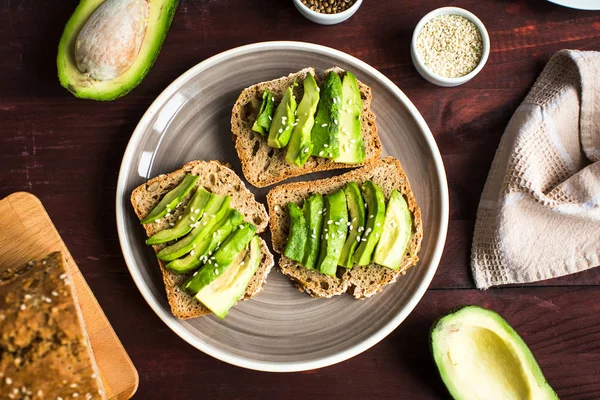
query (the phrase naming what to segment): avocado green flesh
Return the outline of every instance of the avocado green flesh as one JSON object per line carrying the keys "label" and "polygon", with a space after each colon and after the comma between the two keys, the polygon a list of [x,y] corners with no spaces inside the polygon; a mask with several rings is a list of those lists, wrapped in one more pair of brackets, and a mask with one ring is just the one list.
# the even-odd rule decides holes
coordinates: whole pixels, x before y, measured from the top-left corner
{"label": "avocado green flesh", "polygon": [[467,306],[449,314],[438,320],[432,328],[430,336],[432,354],[440,375],[452,397],[456,400],[541,400],[558,399],[557,395],[546,381],[540,368],[529,348],[515,330],[498,313],[476,306]]}
{"label": "avocado green flesh", "polygon": [[187,256],[173,260],[166,265],[167,268],[178,273],[185,273],[193,271],[199,268],[203,263],[208,261],[208,258],[220,245],[239,225],[243,220],[243,215],[234,209],[229,209],[224,218],[215,226],[208,233],[197,245],[194,249],[194,253],[190,252]]}
{"label": "avocado green flesh", "polygon": [[293,129],[286,153],[286,160],[290,165],[303,166],[311,155],[313,147],[311,140],[311,131],[314,125],[314,115],[316,111],[320,96],[318,86],[312,73],[307,75],[303,83],[304,93],[297,109],[297,114],[296,125]]}
{"label": "avocado green flesh", "polygon": [[311,132],[311,141],[313,145],[312,155],[327,158],[338,158],[340,153],[339,146],[339,125],[342,90],[342,84],[338,74],[332,71],[327,76],[320,90],[320,98],[317,109],[314,125]]}
{"label": "avocado green flesh", "polygon": [[303,212],[307,225],[307,230],[308,232],[303,262],[301,264],[310,269],[315,269],[318,260],[321,241],[324,213],[324,200],[321,194],[315,193],[305,200],[303,206]]}
{"label": "avocado green flesh", "polygon": [[206,191],[203,187],[199,187],[187,205],[182,216],[172,228],[162,230],[158,232],[145,241],[148,244],[156,244],[163,243],[180,238],[190,232],[193,228],[198,220],[202,215],[209,200],[212,196],[211,192]]}
{"label": "avocado green flesh", "polygon": [[141,224],[146,224],[154,222],[163,217],[168,213],[175,209],[177,206],[187,195],[193,188],[199,177],[191,174],[187,174],[180,184],[166,194],[163,198],[151,211],[146,217],[141,220]]}
{"label": "avocado green flesh", "polygon": [[286,91],[281,102],[278,106],[273,117],[269,131],[268,142],[268,146],[276,148],[284,148],[288,143],[291,136],[295,121],[295,115],[297,104],[293,94],[292,88],[290,86]]}
{"label": "avocado green flesh", "polygon": [[346,197],[349,215],[349,221],[350,223],[348,236],[342,250],[338,264],[346,268],[352,268],[354,264],[353,259],[354,252],[359,245],[360,240],[360,236],[359,228],[365,226],[365,212],[364,201],[361,194],[359,186],[354,182],[349,182],[344,189]]}
{"label": "avocado green flesh", "polygon": [[272,94],[266,88],[263,94],[262,101],[259,112],[255,121],[252,127],[252,130],[259,133],[263,135],[267,135],[269,131],[270,126],[273,112],[273,106],[274,98]]}
{"label": "avocado green flesh", "polygon": [[227,315],[229,310],[244,294],[250,281],[256,272],[260,264],[261,255],[259,238],[255,235],[250,242],[248,251],[241,262],[232,264],[225,272],[211,283],[198,292],[195,297],[199,301],[214,313],[218,317],[222,319]]}
{"label": "avocado green flesh", "polygon": [[157,255],[160,260],[167,261],[172,261],[194,250],[194,246],[198,246],[211,230],[225,215],[229,209],[230,200],[230,196],[221,196],[213,194],[206,207],[205,215],[198,221],[193,225],[195,225],[190,234],[177,242],[161,250]]}
{"label": "avocado green flesh", "polygon": [[342,86],[342,91],[340,112],[339,119],[339,156],[333,160],[341,163],[362,163],[365,159],[365,148],[362,134],[361,125],[362,101],[357,79],[352,73],[347,71],[344,76]]}
{"label": "avocado green flesh", "polygon": [[346,202],[346,197],[343,190],[339,190],[326,196],[325,201],[326,212],[323,222],[323,228],[319,261],[319,271],[326,275],[335,276],[336,274],[338,263],[347,235],[348,212]]}
{"label": "avocado green flesh", "polygon": [[396,270],[400,268],[411,234],[412,226],[412,220],[408,205],[404,198],[397,190],[393,190],[387,205],[384,220],[382,233],[373,255],[373,262],[386,267]]}
{"label": "avocado green flesh", "polygon": [[285,256],[295,261],[302,263],[304,256],[305,247],[308,235],[308,226],[302,210],[296,203],[289,203],[288,206],[290,217],[290,229],[287,242],[284,253]]}
{"label": "avocado green flesh", "polygon": [[93,13],[105,0],[81,0],[66,25],[60,40],[58,48],[57,61],[58,74],[60,83],[77,97],[98,100],[113,100],[126,94],[138,85],[144,78],[154,63],[166,36],[178,4],[178,0],[158,0],[150,2],[150,10],[146,32],[138,56],[130,68],[115,79],[103,81],[95,80],[81,73],[77,67],[74,54],[75,44],[80,31]]}
{"label": "avocado green flesh", "polygon": [[248,223],[243,223],[237,230],[233,232],[203,266],[192,278],[183,284],[184,289],[194,294],[198,293],[201,289],[208,285],[226,270],[246,247],[256,232],[256,227]]}
{"label": "avocado green flesh", "polygon": [[362,193],[367,205],[365,212],[366,218],[366,224],[363,231],[361,229],[361,242],[354,255],[354,263],[360,265],[367,265],[371,263],[372,255],[382,233],[385,214],[385,197],[380,187],[371,181],[366,181],[362,187]]}

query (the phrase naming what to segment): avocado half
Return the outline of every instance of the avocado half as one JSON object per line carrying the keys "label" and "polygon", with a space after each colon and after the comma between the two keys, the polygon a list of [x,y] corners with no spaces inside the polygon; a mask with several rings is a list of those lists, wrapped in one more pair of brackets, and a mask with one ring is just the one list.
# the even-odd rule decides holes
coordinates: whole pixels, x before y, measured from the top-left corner
{"label": "avocado half", "polygon": [[540,368],[529,348],[513,328],[498,313],[476,306],[465,306],[441,318],[433,325],[430,335],[431,350],[440,375],[452,397],[456,400],[535,400],[558,399],[557,395],[546,381]]}
{"label": "avocado half", "polygon": [[75,45],[80,32],[88,20],[94,13],[106,0],[81,0],[66,25],[59,43],[57,59],[58,74],[61,85],[73,93],[75,97],[106,101],[115,99],[128,93],[140,83],[149,71],[157,57],[168,31],[178,4],[178,0],[151,0],[146,31],[136,58],[130,67],[123,73],[115,78],[108,80],[97,80],[83,73],[78,69],[75,59]]}

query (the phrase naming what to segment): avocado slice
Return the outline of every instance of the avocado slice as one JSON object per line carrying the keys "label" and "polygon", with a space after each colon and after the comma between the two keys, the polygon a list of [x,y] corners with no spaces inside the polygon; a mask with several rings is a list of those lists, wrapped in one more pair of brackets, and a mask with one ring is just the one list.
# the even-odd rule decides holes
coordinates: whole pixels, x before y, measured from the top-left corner
{"label": "avocado slice", "polygon": [[362,193],[367,205],[365,212],[367,216],[365,226],[359,230],[362,236],[360,245],[356,250],[354,256],[354,263],[360,265],[366,265],[370,264],[374,249],[380,238],[383,226],[385,215],[385,197],[380,187],[372,181],[366,181],[362,186]]}
{"label": "avocado slice", "polygon": [[440,375],[452,397],[456,400],[485,399],[526,399],[547,400],[559,398],[545,378],[530,349],[514,329],[498,313],[476,306],[466,306],[450,313],[434,323],[430,333],[430,341],[432,354]]}
{"label": "avocado slice", "polygon": [[319,100],[319,88],[313,75],[308,73],[303,82],[304,93],[298,107],[296,125],[293,129],[286,153],[286,160],[290,165],[303,166],[311,155],[313,146],[311,139],[311,131],[314,125],[314,115],[316,111]]}
{"label": "avocado slice", "polygon": [[[158,55],[167,33],[178,4],[178,0],[162,0],[139,2],[135,0],[81,0],[65,27],[58,46],[57,63],[59,82],[77,97],[98,100],[113,100],[126,94],[138,85],[149,71]],[[121,33],[127,34],[127,28],[132,32],[139,32],[128,44],[127,48],[134,57],[127,58],[126,70],[114,78],[96,77],[93,71],[81,72],[76,59],[76,47],[79,46],[79,51],[86,48],[86,44],[99,45],[93,39],[115,37],[115,40],[123,37]],[[108,34],[91,36],[85,33],[81,38],[80,34],[90,19],[92,20],[86,30],[91,33],[93,25],[98,22],[106,22]],[[120,6],[132,6],[124,9],[137,11],[135,20],[140,24],[133,29],[118,22],[126,19]],[[115,53],[111,60],[115,62],[122,61],[123,57]],[[98,60],[102,60],[103,51],[99,51],[95,55]],[[112,50],[110,41],[102,44]],[[113,48],[121,47],[122,42],[117,42]],[[105,69],[110,65],[104,65]]]}
{"label": "avocado slice", "polygon": [[272,119],[274,98],[267,88],[263,93],[262,101],[259,112],[255,121],[252,127],[252,130],[259,133],[264,136],[268,134]]}
{"label": "avocado slice", "polygon": [[357,79],[352,73],[347,71],[343,77],[342,90],[342,103],[340,108],[339,127],[339,156],[334,159],[335,162],[352,164],[364,162],[366,156],[364,143],[361,126],[362,101]]}
{"label": "avocado slice", "polygon": [[295,114],[297,105],[291,86],[286,91],[281,102],[278,106],[273,117],[269,131],[268,140],[268,146],[276,148],[283,148],[288,144],[295,122]]}
{"label": "avocado slice", "polygon": [[166,268],[179,273],[185,273],[193,271],[199,268],[202,264],[207,262],[210,256],[231,233],[235,229],[243,222],[243,215],[236,210],[230,208],[224,218],[216,225],[208,233],[197,245],[197,247],[192,249],[188,255],[182,258],[176,259],[166,264]]}
{"label": "avocado slice", "polygon": [[340,156],[339,141],[339,128],[340,112],[342,92],[342,84],[338,74],[332,71],[327,76],[322,86],[320,93],[320,98],[317,109],[314,125],[311,131],[311,139],[313,146],[312,155],[327,158],[336,158]]}
{"label": "avocado slice", "polygon": [[361,238],[361,233],[359,232],[359,228],[363,228],[365,224],[365,208],[363,199],[358,184],[354,182],[349,182],[344,188],[344,192],[346,196],[347,203],[349,214],[349,219],[348,223],[349,227],[349,233],[340,256],[339,265],[348,268],[352,268],[354,264],[353,257],[354,253],[360,242]]}
{"label": "avocado slice", "polygon": [[175,243],[164,248],[156,255],[160,260],[167,261],[172,261],[190,252],[195,249],[209,233],[213,227],[223,219],[229,209],[230,200],[230,196],[221,196],[213,194],[208,203],[201,219],[196,222],[190,234]]}
{"label": "avocado slice", "polygon": [[154,222],[157,222],[168,213],[174,210],[194,187],[199,177],[188,173],[184,178],[180,184],[166,194],[156,206],[151,210],[149,214],[140,221],[141,224],[146,224]]}
{"label": "avocado slice", "polygon": [[199,271],[195,272],[193,277],[184,283],[182,287],[191,293],[195,294],[215,280],[218,276],[223,274],[231,265],[235,264],[236,258],[241,261],[245,253],[246,247],[256,232],[257,227],[249,223],[242,223],[225,241],[213,255],[208,260]]}
{"label": "avocado slice", "polygon": [[381,236],[373,254],[373,262],[397,271],[400,267],[411,235],[412,225],[412,220],[408,205],[405,199],[397,190],[393,190],[391,194],[386,208],[384,221]]}
{"label": "avocado slice", "polygon": [[172,228],[162,230],[153,235],[149,239],[145,240],[147,244],[156,244],[163,243],[180,238],[190,232],[194,228],[197,221],[202,216],[206,206],[213,195],[202,187],[199,187],[187,205],[182,216]]}
{"label": "avocado slice", "polygon": [[315,193],[306,200],[304,202],[302,210],[307,224],[307,240],[305,246],[305,252],[302,264],[307,268],[311,269],[315,269],[318,260],[321,241],[321,235],[323,226],[324,210],[325,203],[322,194]]}
{"label": "avocado slice", "polygon": [[302,210],[297,204],[290,202],[288,206],[290,217],[290,227],[287,244],[284,251],[284,255],[289,258],[300,263],[303,261],[306,242],[308,235],[308,226]]}
{"label": "avocado slice", "polygon": [[258,269],[261,257],[260,246],[260,242],[258,236],[254,236],[250,241],[249,248],[242,261],[237,264],[233,264],[220,276],[207,286],[202,289],[194,297],[209,309],[218,317],[222,319],[227,315],[230,308],[243,296],[247,289],[249,283]]}
{"label": "avocado slice", "polygon": [[326,196],[325,197],[325,206],[326,210],[324,219],[319,261],[319,271],[326,275],[335,276],[339,259],[348,233],[348,213],[346,201],[346,197],[343,190],[339,190]]}

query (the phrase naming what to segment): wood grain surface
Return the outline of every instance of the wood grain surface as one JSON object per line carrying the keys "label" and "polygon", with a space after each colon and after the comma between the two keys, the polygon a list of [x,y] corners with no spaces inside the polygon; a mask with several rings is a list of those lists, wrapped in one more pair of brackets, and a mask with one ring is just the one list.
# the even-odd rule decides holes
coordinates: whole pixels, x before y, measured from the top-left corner
{"label": "wood grain surface", "polygon": [[[561,49],[600,50],[600,12],[566,9],[541,0],[365,1],[355,16],[340,25],[319,26],[301,17],[290,0],[182,0],[158,60],[143,83],[126,97],[109,103],[78,100],[58,85],[55,63],[57,44],[65,23],[78,0],[1,0],[0,11],[0,198],[22,189],[36,194],[44,205],[140,373],[140,385],[136,399],[187,399],[199,396],[222,399],[336,398],[357,399],[448,399],[432,365],[427,346],[427,332],[434,319],[459,304],[479,304],[500,311],[530,345],[548,379],[563,399],[600,399],[600,309],[600,269],[523,287],[493,289],[483,292],[475,290],[469,272],[469,254],[477,205],[490,165],[505,126],[552,54]],[[412,100],[430,126],[442,154],[448,176],[451,204],[448,237],[442,261],[429,291],[411,315],[392,335],[370,350],[349,361],[317,371],[280,375],[255,372],[233,367],[206,356],[179,339],[156,317],[138,292],[124,263],[117,239],[114,214],[115,185],[122,155],[135,125],[156,96],[180,74],[206,58],[236,46],[268,40],[296,40],[328,45],[364,60],[393,80]],[[448,5],[463,7],[475,13],[487,27],[491,40],[491,52],[487,65],[474,80],[457,88],[440,88],[423,81],[411,64],[409,46],[412,30],[420,18],[432,9]]]}
{"label": "wood grain surface", "polygon": [[101,376],[107,398],[111,400],[125,400],[132,397],[138,387],[138,374],[128,355],[78,268],[39,199],[30,193],[18,192],[10,195],[0,201],[0,249],[0,268],[4,270],[10,268],[17,268],[32,260],[38,260],[55,251],[61,251],[68,262],[69,271],[73,280],[78,301],[92,348]]}

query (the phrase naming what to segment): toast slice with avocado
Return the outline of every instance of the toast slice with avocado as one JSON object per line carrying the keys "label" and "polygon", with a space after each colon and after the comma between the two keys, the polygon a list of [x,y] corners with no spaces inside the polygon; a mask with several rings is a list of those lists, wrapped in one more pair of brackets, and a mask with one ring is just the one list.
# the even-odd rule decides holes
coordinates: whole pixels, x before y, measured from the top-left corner
{"label": "toast slice with avocado", "polygon": [[[227,166],[217,161],[190,161],[176,171],[158,176],[139,186],[132,192],[131,202],[138,218],[143,221],[156,209],[157,205],[184,182],[190,175],[194,178],[191,182],[199,193],[202,187],[208,195],[229,196],[228,207],[241,213],[239,225],[254,225],[256,233],[263,233],[268,223],[268,216],[264,206],[258,202],[235,172]],[[174,316],[181,319],[193,318],[209,314],[211,311],[196,299],[193,295],[182,289],[182,285],[192,278],[195,272],[179,273],[167,267],[168,263],[158,258],[159,264],[162,274],[168,301]],[[176,200],[179,204],[143,226],[148,237],[157,237],[156,234],[173,228],[189,208],[188,204],[196,200],[189,187],[184,197]],[[257,238],[256,244],[260,254],[260,261],[256,270],[240,300],[246,300],[262,291],[268,274],[274,264],[273,257],[263,239]],[[172,245],[173,241],[151,245],[157,254]],[[202,219],[199,219],[191,224],[201,224]],[[174,242],[183,243],[187,237]],[[199,250],[194,243],[194,249]]]}
{"label": "toast slice with avocado", "polygon": [[[240,159],[244,176],[249,183],[260,188],[272,185],[289,178],[322,171],[360,166],[379,158],[381,154],[381,144],[377,131],[374,114],[370,109],[372,97],[370,88],[359,80],[354,81],[361,98],[353,104],[361,103],[358,111],[360,123],[359,128],[364,146],[364,158],[362,162],[347,163],[334,161],[334,158],[319,158],[319,150],[303,162],[301,166],[291,164],[286,158],[287,148],[276,148],[269,145],[271,135],[261,134],[252,129],[263,119],[257,121],[265,107],[266,89],[270,95],[269,108],[290,96],[290,88],[293,95],[291,99],[298,99],[299,104],[297,110],[301,110],[304,91],[303,82],[308,74],[312,74],[321,88],[316,87],[316,91],[321,93],[321,100],[326,94],[322,88],[327,81],[330,71],[345,77],[345,70],[335,67],[317,74],[314,68],[306,68],[290,75],[269,81],[258,83],[243,90],[233,107],[231,118],[231,127],[236,150]],[[321,112],[319,103],[314,122],[318,129],[339,122],[335,117],[329,125],[319,120]],[[339,95],[329,103],[343,110],[350,107],[351,99],[348,99],[341,104]],[[289,124],[295,108],[295,100],[293,109],[283,116],[283,121]],[[289,147],[293,146],[295,133],[293,132]],[[328,144],[322,144],[321,150],[327,150]],[[312,154],[305,147],[301,153]],[[275,115],[269,117],[275,123]],[[302,117],[298,114],[296,124]],[[321,151],[322,156],[328,156]]]}
{"label": "toast slice with avocado", "polygon": [[[298,182],[280,185],[272,189],[267,195],[273,249],[280,254],[279,265],[283,273],[293,280],[300,291],[304,291],[314,297],[323,297],[327,298],[347,292],[358,299],[367,298],[381,291],[383,287],[396,281],[398,277],[417,263],[423,232],[420,210],[400,162],[392,157],[385,158],[372,161],[362,167],[338,176],[309,182]],[[307,268],[284,255],[290,231],[290,215],[287,204],[294,203],[299,206],[315,193],[329,195],[342,189],[351,181],[361,185],[368,181],[372,182],[380,187],[387,200],[395,190],[405,199],[412,222],[406,249],[397,268],[393,269],[373,263],[365,265],[354,265],[351,269],[338,266],[335,275],[326,275],[316,270]]]}

